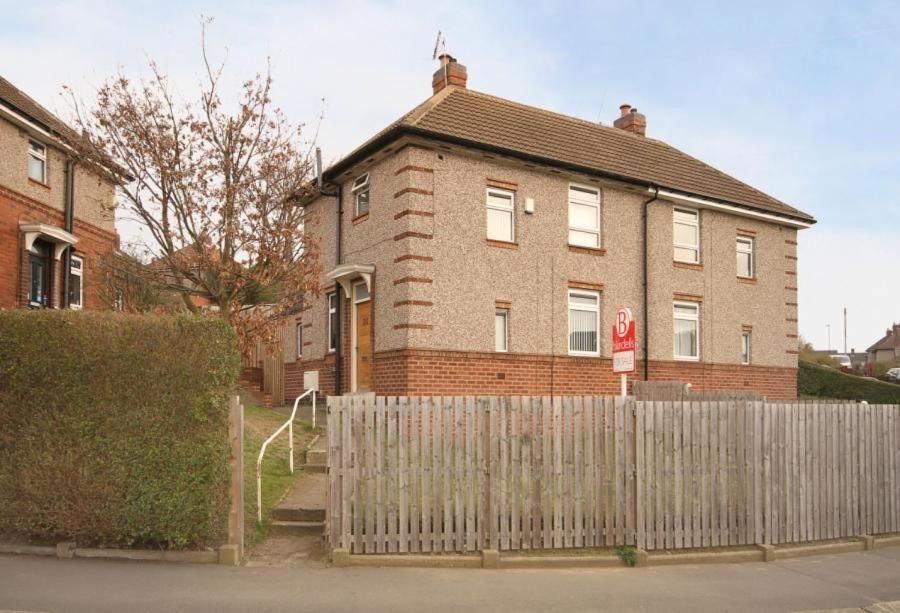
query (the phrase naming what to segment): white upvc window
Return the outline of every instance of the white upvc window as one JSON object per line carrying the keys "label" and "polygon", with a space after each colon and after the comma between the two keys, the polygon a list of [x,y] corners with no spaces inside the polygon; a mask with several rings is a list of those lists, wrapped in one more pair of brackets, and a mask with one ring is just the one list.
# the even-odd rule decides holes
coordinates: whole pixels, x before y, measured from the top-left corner
{"label": "white upvc window", "polygon": [[497,308],[495,311],[495,351],[500,352],[508,352],[508,335],[509,309],[503,308]]}
{"label": "white upvc window", "polygon": [[488,188],[486,194],[487,222],[487,238],[494,241],[515,242],[514,218],[515,214],[515,194],[507,190]]}
{"label": "white upvc window", "polygon": [[28,156],[28,177],[41,183],[46,183],[46,147],[42,144],[33,141],[29,141]]}
{"label": "white upvc window", "polygon": [[700,263],[700,238],[699,211],[694,209],[674,208],[673,215],[674,260],[687,263]]}
{"label": "white upvc window", "polygon": [[568,241],[570,245],[597,248],[601,247],[601,211],[600,190],[576,185],[570,185],[568,198],[569,216],[569,230]]}
{"label": "white upvc window", "polygon": [[355,180],[352,187],[352,192],[355,196],[355,216],[359,216],[369,212],[370,202],[369,173],[365,173]]}
{"label": "white upvc window", "polygon": [[738,236],[736,240],[737,276],[743,278],[753,278],[755,274],[754,251],[754,239],[746,236]]}
{"label": "white upvc window", "polygon": [[296,324],[295,334],[296,338],[296,357],[301,359],[303,352],[302,348],[303,346],[303,341],[302,322],[298,321]]}
{"label": "white upvc window", "polygon": [[77,256],[71,256],[70,264],[69,285],[69,304],[70,308],[78,310],[83,309],[83,290],[84,262],[82,258]]}
{"label": "white upvc window", "polygon": [[741,364],[747,365],[751,363],[751,332],[747,330],[743,330],[741,337]]}
{"label": "white upvc window", "polygon": [[700,303],[676,301],[673,306],[674,320],[674,359],[679,360],[699,360],[700,326]]}
{"label": "white upvc window", "polygon": [[568,293],[569,333],[569,354],[576,355],[599,355],[599,328],[600,300],[598,292],[578,289],[569,289]]}
{"label": "white upvc window", "polygon": [[337,318],[337,292],[328,294],[327,299],[328,308],[327,327],[328,351],[335,351],[337,344],[338,323]]}

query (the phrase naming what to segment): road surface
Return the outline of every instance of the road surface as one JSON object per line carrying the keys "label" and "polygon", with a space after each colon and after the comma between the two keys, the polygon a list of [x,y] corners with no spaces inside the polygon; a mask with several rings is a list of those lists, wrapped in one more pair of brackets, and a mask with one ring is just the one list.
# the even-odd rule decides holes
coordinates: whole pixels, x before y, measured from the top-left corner
{"label": "road surface", "polygon": [[[488,611],[495,613],[530,611],[794,611],[870,607],[874,604],[900,600],[900,546],[870,551],[763,563],[699,565],[626,569],[584,569],[526,570],[223,567],[212,565],[193,565],[0,555],[0,611],[122,613],[200,611],[386,611],[397,612],[446,611]],[[876,609],[900,611],[900,603]]]}

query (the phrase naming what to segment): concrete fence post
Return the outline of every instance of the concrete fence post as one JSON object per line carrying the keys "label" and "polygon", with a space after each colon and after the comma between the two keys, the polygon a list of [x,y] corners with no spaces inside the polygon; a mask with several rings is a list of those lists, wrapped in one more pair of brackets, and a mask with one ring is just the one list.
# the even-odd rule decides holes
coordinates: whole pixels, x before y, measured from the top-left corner
{"label": "concrete fence post", "polygon": [[239,564],[244,555],[244,490],[243,441],[244,422],[243,407],[240,402],[239,397],[234,395],[229,402],[229,427],[228,432],[230,447],[230,459],[231,477],[230,496],[231,502],[228,523],[228,543],[220,549],[220,563],[232,565]]}

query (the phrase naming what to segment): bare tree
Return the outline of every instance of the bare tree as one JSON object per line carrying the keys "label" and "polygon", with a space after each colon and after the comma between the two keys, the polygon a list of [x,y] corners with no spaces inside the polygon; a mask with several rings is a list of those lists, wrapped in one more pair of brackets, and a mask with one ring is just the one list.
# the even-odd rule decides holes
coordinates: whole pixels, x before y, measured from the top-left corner
{"label": "bare tree", "polygon": [[282,317],[302,300],[304,292],[317,290],[319,269],[316,248],[303,233],[303,207],[298,204],[312,190],[312,138],[304,145],[302,128],[289,123],[270,98],[273,80],[269,69],[242,83],[236,106],[224,104],[221,93],[224,64],[211,64],[207,52],[204,25],[201,48],[205,71],[197,100],[180,100],[168,80],[151,59],[149,78],[134,83],[122,73],[104,83],[96,93],[96,101],[88,111],[73,98],[77,120],[85,138],[79,145],[81,162],[102,167],[118,188],[120,211],[144,227],[152,265],[129,271],[179,294],[186,309],[198,313],[197,295],[205,297],[215,308],[203,310],[215,312],[234,327],[244,350],[255,340],[274,341]]}

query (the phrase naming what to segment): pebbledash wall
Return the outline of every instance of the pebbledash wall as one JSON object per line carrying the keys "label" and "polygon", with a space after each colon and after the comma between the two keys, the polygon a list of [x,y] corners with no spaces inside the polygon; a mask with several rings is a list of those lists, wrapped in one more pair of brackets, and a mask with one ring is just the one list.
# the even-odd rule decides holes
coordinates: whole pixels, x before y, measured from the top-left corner
{"label": "pebbledash wall", "polygon": [[[51,143],[47,143],[46,184],[29,179],[27,169],[29,135],[6,121],[0,120],[0,308],[15,308],[28,306],[29,262],[20,223],[44,223],[60,228],[65,228],[64,209],[65,156]],[[76,167],[74,182],[75,215],[73,233],[79,239],[72,253],[84,259],[84,309],[99,309],[105,306],[101,298],[98,265],[99,259],[119,245],[114,222],[114,187],[94,174]],[[62,303],[62,261],[51,260],[50,267],[51,282],[50,307],[59,307]]]}
{"label": "pebbledash wall", "polygon": [[[457,147],[447,148],[412,142],[367,166],[343,174],[344,263],[374,264],[373,297],[374,392],[381,394],[587,394],[618,392],[618,379],[611,373],[609,333],[616,308],[627,306],[642,327],[641,206],[648,194],[625,184],[526,165]],[[687,265],[673,262],[672,203],[661,200],[650,205],[650,380],[685,380],[698,389],[755,389],[774,399],[796,398],[797,338],[796,229],[709,210],[701,210],[701,264]],[[286,395],[300,393],[303,370],[318,370],[323,391],[334,393],[334,353],[326,350],[327,293],[335,288],[327,284],[320,295],[310,299],[300,317],[303,327],[302,357],[286,334]],[[600,357],[567,356],[568,290],[572,286],[599,290],[601,303]],[[587,249],[568,246],[568,187],[573,182],[601,189],[601,249]],[[677,298],[700,302],[700,362],[673,360],[673,303]],[[515,192],[515,244],[501,244],[485,239],[485,189],[492,186]],[[322,197],[308,204],[308,231],[319,240],[324,271],[334,267],[335,199]],[[755,238],[756,275],[752,281],[736,277],[735,240],[738,235]],[[351,183],[362,171],[370,173],[371,205],[369,214],[354,220]],[[509,352],[494,352],[494,310],[499,305],[509,309]],[[350,391],[349,301],[345,298],[343,309],[343,392]],[[752,364],[740,364],[741,334],[748,329],[752,335]],[[534,198],[534,214],[523,213],[524,198]]]}

